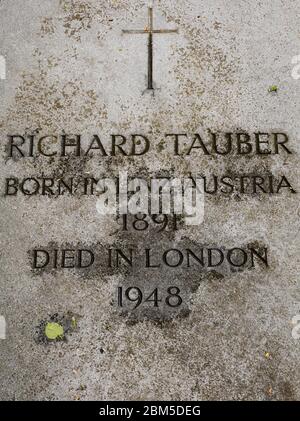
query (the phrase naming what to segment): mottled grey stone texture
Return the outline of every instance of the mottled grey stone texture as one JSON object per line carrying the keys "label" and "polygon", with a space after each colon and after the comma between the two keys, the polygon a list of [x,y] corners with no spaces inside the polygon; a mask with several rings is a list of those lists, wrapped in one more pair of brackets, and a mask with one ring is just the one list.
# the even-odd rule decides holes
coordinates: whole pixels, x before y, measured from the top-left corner
{"label": "mottled grey stone texture", "polygon": [[[156,232],[115,234],[118,226],[111,216],[102,217],[96,212],[96,197],[4,197],[4,177],[63,174],[115,175],[121,169],[148,175],[164,170],[183,175],[193,172],[204,174],[264,174],[285,175],[298,192],[299,168],[299,82],[291,77],[292,57],[300,53],[299,0],[232,1],[164,0],[154,2],[155,25],[161,28],[178,28],[179,33],[154,37],[154,67],[155,95],[143,92],[146,86],[147,36],[122,35],[122,29],[144,29],[147,21],[147,2],[139,0],[1,0],[0,5],[0,54],[7,58],[7,79],[0,80],[1,198],[0,312],[7,320],[7,340],[0,340],[0,396],[2,400],[179,399],[290,400],[299,399],[299,340],[292,337],[292,318],[299,313],[299,196],[286,190],[278,195],[262,194],[226,197],[221,194],[206,197],[204,223],[196,227],[183,227],[176,233],[160,234]],[[130,274],[98,267],[84,274],[77,270],[32,271],[28,252],[33,248],[73,246],[107,248],[117,242],[125,247],[134,242],[140,250],[150,246],[158,250],[174,246],[185,248],[192,244],[228,248],[257,244],[269,249],[269,269],[261,265],[242,271],[159,270],[150,274],[138,264]],[[99,134],[107,145],[110,134],[145,134],[151,139],[151,151],[144,156],[68,160],[63,162],[58,158],[7,159],[7,134],[33,133],[38,130],[43,134],[80,133],[84,135]],[[205,133],[208,128],[216,131],[287,132],[292,154],[244,157],[235,156],[205,156],[199,151],[188,157],[174,157],[171,142],[161,142],[165,133]],[[185,290],[186,306],[184,312],[156,318],[152,313],[129,317],[116,311],[115,298],[117,285],[172,285],[178,281]],[[78,325],[64,341],[49,343],[41,339],[41,330],[50,317],[67,325],[74,314]],[[271,85],[278,86],[278,92],[267,92]]]}

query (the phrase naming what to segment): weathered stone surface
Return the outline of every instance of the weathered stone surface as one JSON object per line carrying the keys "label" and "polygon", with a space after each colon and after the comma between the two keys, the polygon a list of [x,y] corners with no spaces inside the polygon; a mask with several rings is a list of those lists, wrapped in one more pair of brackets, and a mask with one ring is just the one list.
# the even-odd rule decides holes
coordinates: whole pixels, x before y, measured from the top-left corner
{"label": "weathered stone surface", "polygon": [[[299,341],[292,336],[292,318],[299,313],[299,195],[287,187],[274,194],[268,189],[242,193],[238,187],[231,193],[205,194],[205,222],[195,227],[179,226],[179,230],[160,233],[154,225],[146,232],[120,231],[120,224],[111,216],[101,216],[97,211],[97,197],[89,195],[5,195],[5,179],[35,177],[116,177],[120,169],[145,177],[168,174],[185,177],[191,173],[206,176],[212,186],[213,176],[239,177],[243,175],[280,178],[286,176],[294,191],[299,191],[299,82],[291,77],[291,58],[299,53],[299,0],[287,3],[279,0],[226,2],[221,0],[211,2],[162,0],[154,2],[154,25],[160,28],[179,29],[177,34],[154,35],[154,93],[144,92],[147,85],[147,36],[122,34],[123,29],[143,29],[147,23],[147,2],[136,0],[90,0],[16,1],[2,0],[0,4],[0,54],[5,56],[7,65],[6,80],[0,80],[1,178],[1,238],[0,314],[6,317],[8,338],[0,341],[0,399],[175,399],[233,399],[286,400],[299,399]],[[111,155],[111,135],[143,135],[150,139],[151,149],[141,156],[84,156],[23,157],[17,153],[10,157],[7,135],[34,135],[38,136],[72,134],[82,134],[82,149],[87,150],[92,135],[99,134],[106,151]],[[209,129],[217,134],[248,132],[254,149],[256,133],[286,133],[290,139],[286,145],[291,153],[270,143],[272,154],[229,155],[205,154],[202,149],[194,149],[189,156],[174,156],[174,140],[164,134],[188,133],[186,149],[190,147],[194,134],[199,133],[212,147]],[[235,268],[227,262],[216,268],[206,266],[145,268],[145,249],[151,249],[160,262],[164,250],[175,249],[197,251],[201,248],[268,250],[268,267],[261,261]],[[137,286],[150,292],[156,286],[164,290],[173,285],[181,287],[184,304],[178,311],[164,306],[158,310],[148,307],[134,311],[128,306],[120,312],[116,307],[117,287]],[[70,249],[92,249],[97,255],[94,266],[84,269],[47,268],[43,270],[32,269],[33,249],[57,250]],[[133,268],[107,265],[108,249],[135,250],[137,261]],[[42,340],[45,324],[50,321],[62,324],[66,333],[63,341]],[[54,151],[58,144],[54,139],[49,150]],[[271,85],[279,87],[277,92],[268,92]],[[225,136],[220,144],[226,148]]]}

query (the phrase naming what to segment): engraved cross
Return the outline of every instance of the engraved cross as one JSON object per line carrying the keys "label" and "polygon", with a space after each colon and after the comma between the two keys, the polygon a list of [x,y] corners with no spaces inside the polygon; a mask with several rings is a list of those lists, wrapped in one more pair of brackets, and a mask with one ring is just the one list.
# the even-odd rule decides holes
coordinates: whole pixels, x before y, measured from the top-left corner
{"label": "engraved cross", "polygon": [[153,29],[153,8],[149,6],[148,11],[148,26],[143,30],[123,30],[123,34],[148,34],[148,80],[147,89],[154,91],[153,82],[153,34],[159,34],[176,33],[179,31],[176,29]]}

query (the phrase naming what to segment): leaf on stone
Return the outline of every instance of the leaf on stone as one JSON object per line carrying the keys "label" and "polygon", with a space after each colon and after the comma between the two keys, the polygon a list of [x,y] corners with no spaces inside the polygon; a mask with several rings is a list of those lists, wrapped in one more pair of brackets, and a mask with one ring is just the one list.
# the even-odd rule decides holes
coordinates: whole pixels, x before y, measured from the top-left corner
{"label": "leaf on stone", "polygon": [[45,327],[45,333],[46,337],[50,340],[62,339],[64,332],[63,326],[58,323],[47,323]]}
{"label": "leaf on stone", "polygon": [[273,85],[269,87],[268,91],[271,92],[277,92],[278,90],[278,86],[274,85]]}
{"label": "leaf on stone", "polygon": [[74,330],[77,326],[77,321],[75,317],[73,316],[71,319],[71,325]]}

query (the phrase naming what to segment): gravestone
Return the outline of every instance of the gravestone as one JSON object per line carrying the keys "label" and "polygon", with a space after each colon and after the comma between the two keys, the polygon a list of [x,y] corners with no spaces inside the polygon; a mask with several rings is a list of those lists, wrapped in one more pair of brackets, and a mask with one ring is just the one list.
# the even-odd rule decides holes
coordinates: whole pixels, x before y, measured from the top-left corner
{"label": "gravestone", "polygon": [[[0,337],[1,363],[0,399],[14,400],[85,400],[96,399],[123,400],[299,400],[299,280],[299,216],[298,185],[299,89],[297,56],[300,46],[296,2],[266,1],[262,3],[217,1],[211,2],[162,0],[151,3],[140,1],[56,0],[49,2],[3,0],[0,5],[1,34],[0,53],[6,59],[0,80],[1,176],[1,277],[0,314],[6,332]],[[198,199],[195,218],[185,212],[145,212],[151,202],[151,186],[177,181]],[[121,212],[117,205],[136,205],[137,212]],[[173,204],[180,205],[180,197],[173,196]],[[124,183],[133,189],[123,193]]]}

